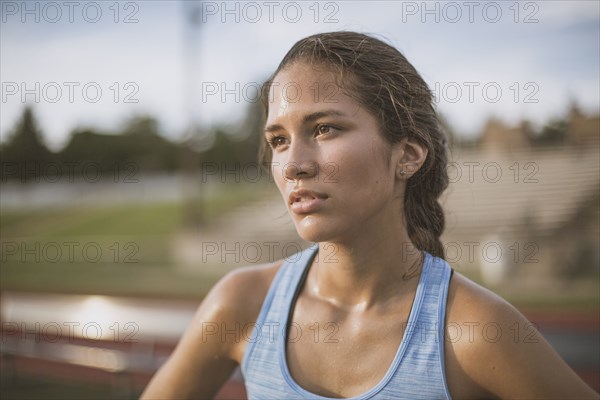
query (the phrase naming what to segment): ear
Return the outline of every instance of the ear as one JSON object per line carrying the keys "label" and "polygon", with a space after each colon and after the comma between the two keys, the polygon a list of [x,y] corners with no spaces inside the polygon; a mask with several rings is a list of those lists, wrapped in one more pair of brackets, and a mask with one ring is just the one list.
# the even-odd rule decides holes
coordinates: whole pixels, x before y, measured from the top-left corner
{"label": "ear", "polygon": [[412,137],[404,137],[397,145],[396,152],[397,150],[396,174],[397,178],[404,179],[408,179],[414,175],[421,167],[425,163],[428,153],[428,149]]}

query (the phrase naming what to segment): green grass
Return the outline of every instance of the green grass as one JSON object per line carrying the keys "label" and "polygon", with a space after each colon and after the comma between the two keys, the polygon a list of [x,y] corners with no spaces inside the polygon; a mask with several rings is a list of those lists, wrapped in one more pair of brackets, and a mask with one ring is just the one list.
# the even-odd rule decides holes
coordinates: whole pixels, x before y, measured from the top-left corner
{"label": "green grass", "polygon": [[6,264],[2,265],[2,278],[0,282],[0,289],[12,291],[37,291],[63,293],[131,296],[174,297],[180,298],[201,299],[223,274],[228,271],[215,269],[202,274],[185,274],[169,269],[137,265],[101,265],[63,264],[49,265],[45,263],[35,264],[31,263],[26,265]]}
{"label": "green grass", "polygon": [[177,230],[182,218],[182,205],[177,203],[169,204],[151,204],[110,206],[100,207],[82,207],[48,211],[36,211],[28,213],[20,212],[2,214],[0,232],[3,237],[18,237],[31,236],[51,238],[62,237],[82,237],[104,235],[168,235]]}
{"label": "green grass", "polygon": [[262,197],[270,189],[249,185],[230,185],[207,197],[201,202],[149,203],[101,206],[85,206],[29,211],[14,211],[0,210],[0,233],[1,237],[23,237],[30,236],[50,238],[63,237],[90,237],[107,235],[126,236],[153,235],[171,235],[184,226],[185,208],[191,204],[201,211],[205,223],[210,224],[234,207]]}
{"label": "green grass", "polygon": [[38,399],[76,400],[87,399],[91,400],[94,399],[102,400],[115,399],[133,399],[138,397],[138,393],[120,393],[116,390],[105,385],[91,384],[85,384],[38,377],[24,376],[13,377],[9,382],[6,378],[0,387],[0,392],[2,400],[17,399],[29,400]]}
{"label": "green grass", "polygon": [[[178,270],[172,250],[172,242],[176,234],[189,227],[185,222],[185,210],[191,203],[176,202],[172,203],[152,203],[70,207],[66,208],[23,211],[0,210],[0,289],[5,290],[40,290],[53,292],[174,296],[183,297],[200,297],[227,271],[220,266],[202,266],[202,273],[186,274]],[[267,189],[253,185],[233,185],[214,192],[203,201],[201,206],[204,226],[208,227],[215,224],[219,217],[236,207],[249,201],[263,197]]]}

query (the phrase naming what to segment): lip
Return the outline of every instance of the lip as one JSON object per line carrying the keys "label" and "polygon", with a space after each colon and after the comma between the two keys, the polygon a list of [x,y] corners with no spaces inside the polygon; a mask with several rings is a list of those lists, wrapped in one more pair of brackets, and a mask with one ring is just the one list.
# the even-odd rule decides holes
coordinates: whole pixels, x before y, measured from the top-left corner
{"label": "lip", "polygon": [[304,214],[316,211],[323,205],[328,198],[326,194],[319,192],[306,189],[298,189],[291,192],[289,196],[289,204],[292,211],[297,214]]}

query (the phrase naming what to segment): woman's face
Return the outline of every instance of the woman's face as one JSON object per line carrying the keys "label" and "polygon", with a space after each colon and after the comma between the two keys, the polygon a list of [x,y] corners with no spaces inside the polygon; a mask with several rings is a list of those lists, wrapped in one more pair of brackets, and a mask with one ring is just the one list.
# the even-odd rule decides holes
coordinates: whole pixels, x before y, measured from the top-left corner
{"label": "woman's face", "polygon": [[390,212],[401,207],[395,178],[397,154],[382,137],[376,119],[336,85],[334,73],[302,63],[295,63],[280,72],[273,81],[269,95],[269,111],[266,124],[265,137],[271,146],[273,155],[271,169],[278,188],[292,217],[299,235],[305,240],[313,242],[340,241],[377,228],[378,224],[389,222]]}

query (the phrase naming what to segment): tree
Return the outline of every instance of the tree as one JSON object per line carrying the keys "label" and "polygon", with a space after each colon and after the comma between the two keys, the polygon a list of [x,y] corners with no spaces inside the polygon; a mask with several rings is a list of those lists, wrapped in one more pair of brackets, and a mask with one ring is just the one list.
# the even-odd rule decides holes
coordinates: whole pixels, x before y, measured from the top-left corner
{"label": "tree", "polygon": [[567,136],[568,122],[566,119],[556,118],[551,120],[545,124],[536,138],[537,144],[542,145],[559,145],[564,144]]}
{"label": "tree", "polygon": [[61,161],[75,165],[75,169],[84,167],[88,164],[93,163],[102,169],[102,171],[108,173],[125,168],[129,168],[143,172],[156,171],[173,171],[177,166],[176,162],[178,145],[169,141],[159,134],[158,123],[154,118],[147,116],[138,116],[130,119],[117,134],[109,134],[98,132],[91,128],[77,130],[72,133],[70,141],[60,154]]}
{"label": "tree", "polygon": [[46,169],[47,164],[53,159],[53,155],[48,149],[43,141],[42,133],[38,126],[33,110],[30,106],[26,106],[21,117],[9,137],[7,141],[0,149],[0,158],[2,162],[2,166],[7,172],[10,168],[11,174],[2,173],[2,178],[18,178],[24,181],[39,180]]}

